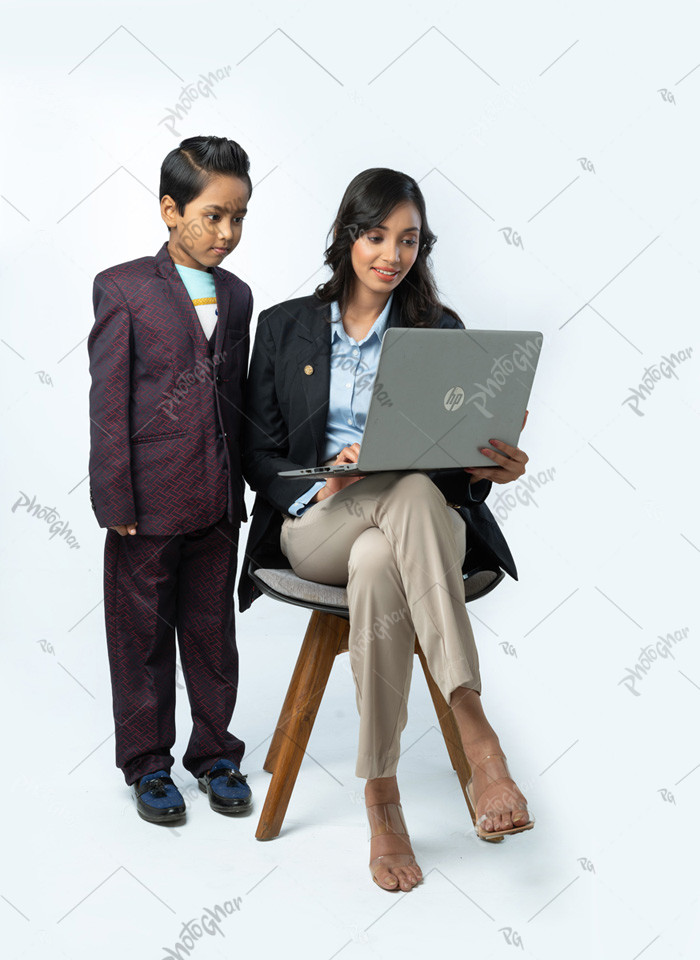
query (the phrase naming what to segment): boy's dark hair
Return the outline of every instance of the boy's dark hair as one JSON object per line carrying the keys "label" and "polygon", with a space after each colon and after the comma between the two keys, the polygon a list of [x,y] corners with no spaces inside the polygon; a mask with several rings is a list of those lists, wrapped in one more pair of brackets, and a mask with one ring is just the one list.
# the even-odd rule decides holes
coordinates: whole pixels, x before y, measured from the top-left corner
{"label": "boy's dark hair", "polygon": [[185,139],[167,155],[161,166],[160,187],[159,196],[161,200],[167,194],[175,201],[179,214],[184,217],[185,206],[203,192],[211,177],[217,175],[233,175],[243,180],[248,186],[249,198],[252,193],[252,184],[249,174],[250,160],[244,149],[235,141],[220,137],[210,136],[198,136]]}
{"label": "boy's dark hair", "polygon": [[443,311],[458,319],[458,315],[440,301],[429,261],[430,253],[437,239],[428,224],[424,197],[416,181],[407,174],[387,168],[370,168],[356,175],[346,189],[330,233],[334,235],[333,241],[326,250],[324,263],[334,271],[332,277],[315,289],[315,296],[326,304],[337,300],[342,315],[352,295],[356,279],[351,260],[351,249],[355,241],[364,233],[380,224],[398,204],[408,201],[416,205],[421,221],[417,257],[409,273],[396,288],[394,296],[398,301],[409,326],[437,326]]}

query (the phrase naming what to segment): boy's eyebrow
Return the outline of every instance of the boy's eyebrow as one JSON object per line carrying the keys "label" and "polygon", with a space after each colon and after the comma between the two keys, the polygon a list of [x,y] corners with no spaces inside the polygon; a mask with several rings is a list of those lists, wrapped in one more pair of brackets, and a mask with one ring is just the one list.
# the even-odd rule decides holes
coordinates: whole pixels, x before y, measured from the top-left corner
{"label": "boy's eyebrow", "polygon": [[[208,204],[201,209],[206,210],[213,210],[213,211],[226,213],[227,212],[226,208],[221,206],[217,204]],[[247,207],[244,208],[239,208],[233,212],[237,214],[247,214]]]}

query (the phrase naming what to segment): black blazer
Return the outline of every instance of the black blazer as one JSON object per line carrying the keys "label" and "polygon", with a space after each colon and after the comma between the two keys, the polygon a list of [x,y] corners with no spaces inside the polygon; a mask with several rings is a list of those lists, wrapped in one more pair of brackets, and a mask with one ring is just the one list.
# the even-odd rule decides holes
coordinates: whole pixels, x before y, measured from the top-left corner
{"label": "black blazer", "polygon": [[[248,563],[263,567],[291,567],[279,544],[282,520],[289,507],[312,483],[308,478],[280,478],[277,471],[319,465],[322,459],[329,401],[331,332],[330,307],[312,295],[289,300],[260,312],[246,390],[245,417],[241,436],[243,473],[250,487],[257,492],[238,591],[240,609],[245,611],[260,594],[248,574]],[[483,564],[501,568],[517,580],[516,566],[501,530],[484,502],[493,484],[485,479],[470,485],[468,473],[461,471],[447,474],[429,474],[449,502],[460,505],[460,512],[468,527],[464,572]],[[405,326],[398,298],[394,296],[386,325]],[[465,329],[461,322],[443,311],[440,328]]]}

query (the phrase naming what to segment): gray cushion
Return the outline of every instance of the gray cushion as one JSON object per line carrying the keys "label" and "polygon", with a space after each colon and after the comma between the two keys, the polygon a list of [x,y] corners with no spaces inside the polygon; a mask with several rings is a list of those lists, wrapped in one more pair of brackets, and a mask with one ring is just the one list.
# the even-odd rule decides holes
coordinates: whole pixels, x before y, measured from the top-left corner
{"label": "gray cushion", "polygon": [[[290,569],[264,569],[260,568],[255,570],[255,576],[276,592],[297,602],[327,606],[340,607],[347,609],[348,603],[346,587],[321,584],[300,578]],[[487,587],[498,575],[495,571],[481,570],[465,580],[465,600]]]}
{"label": "gray cushion", "polygon": [[313,582],[300,578],[290,569],[265,569],[257,568],[254,575],[276,592],[299,602],[347,608],[348,604],[346,587],[334,586]]}

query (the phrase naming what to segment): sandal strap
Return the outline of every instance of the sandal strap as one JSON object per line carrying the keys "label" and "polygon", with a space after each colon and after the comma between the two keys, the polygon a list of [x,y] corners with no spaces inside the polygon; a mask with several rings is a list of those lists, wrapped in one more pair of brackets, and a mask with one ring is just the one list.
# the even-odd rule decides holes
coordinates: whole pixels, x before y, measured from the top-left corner
{"label": "sandal strap", "polygon": [[505,755],[501,754],[490,754],[483,757],[478,761],[475,762],[474,766],[481,766],[481,764],[490,759],[501,759],[505,768],[507,776],[490,781],[493,782],[498,782],[501,780],[512,779]]}
{"label": "sandal strap", "polygon": [[388,834],[408,836],[407,828],[400,803],[378,803],[366,806],[371,832],[371,839]]}

